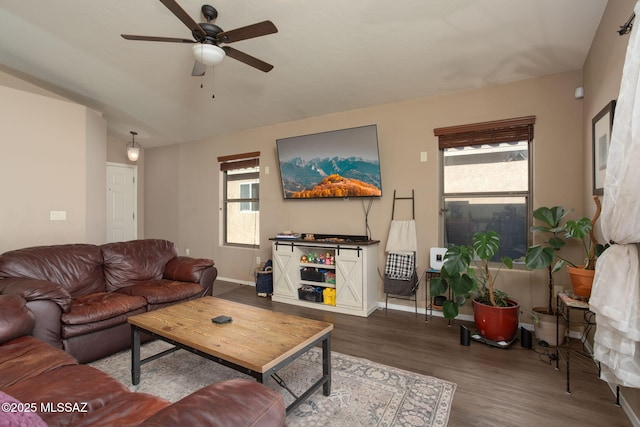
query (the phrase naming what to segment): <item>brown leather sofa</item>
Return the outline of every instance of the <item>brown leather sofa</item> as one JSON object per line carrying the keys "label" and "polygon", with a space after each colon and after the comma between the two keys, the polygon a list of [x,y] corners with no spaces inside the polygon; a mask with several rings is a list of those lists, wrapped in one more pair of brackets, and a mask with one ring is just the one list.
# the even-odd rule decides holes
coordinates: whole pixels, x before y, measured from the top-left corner
{"label": "brown leather sofa", "polygon": [[175,244],[165,240],[147,239],[98,245],[84,244],[73,244],[33,247],[10,251],[0,255],[0,294],[15,294],[24,297],[36,320],[33,336],[65,351],[82,363],[101,358],[131,346],[131,336],[127,318],[132,315],[211,294],[217,271],[212,260],[178,256]]}
{"label": "brown leather sofa", "polygon": [[0,405],[0,426],[120,426],[229,426],[276,427],[285,425],[285,410],[282,396],[270,388],[252,380],[229,380],[207,386],[173,404],[153,395],[130,391],[124,385],[105,373],[88,365],[80,365],[67,353],[29,335],[35,323],[35,317],[29,309],[25,300],[17,295],[0,295]]}

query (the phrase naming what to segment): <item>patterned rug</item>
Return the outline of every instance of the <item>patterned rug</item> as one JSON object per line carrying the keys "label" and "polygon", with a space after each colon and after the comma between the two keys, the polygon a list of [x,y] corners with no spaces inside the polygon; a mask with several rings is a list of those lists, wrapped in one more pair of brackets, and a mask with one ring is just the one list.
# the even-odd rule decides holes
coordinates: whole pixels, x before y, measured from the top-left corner
{"label": "patterned rug", "polygon": [[[321,388],[286,417],[288,427],[303,426],[362,427],[381,426],[446,426],[448,420],[456,384],[346,355],[332,351],[332,388],[330,397],[324,396]],[[249,376],[183,350],[179,350],[142,366],[141,383],[137,386],[130,385],[130,351],[125,351],[89,364],[110,374],[128,386],[131,390],[149,393],[173,402],[209,384],[227,379]],[[300,394],[321,377],[322,353],[319,348],[314,348],[277,373],[294,393]],[[141,353],[143,358],[170,347],[167,343],[156,341],[142,345]],[[283,394],[286,406],[295,399],[272,379],[267,385]]]}

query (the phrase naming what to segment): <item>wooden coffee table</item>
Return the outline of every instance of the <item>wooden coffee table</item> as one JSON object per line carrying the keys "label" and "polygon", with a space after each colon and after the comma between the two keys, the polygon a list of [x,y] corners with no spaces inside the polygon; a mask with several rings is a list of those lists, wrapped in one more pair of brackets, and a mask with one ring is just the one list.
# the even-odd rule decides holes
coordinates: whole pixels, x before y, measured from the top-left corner
{"label": "wooden coffee table", "polygon": [[[329,397],[331,389],[331,338],[332,324],[254,307],[213,297],[204,297],[129,317],[128,321],[132,328],[132,384],[137,385],[140,381],[141,365],[173,352],[181,348],[249,375],[264,384],[271,376],[297,399],[286,409],[288,413],[307,398],[322,385],[324,395]],[[300,396],[295,396],[276,372],[319,343],[323,346],[322,377]],[[141,331],[170,343],[176,347],[140,360],[140,337]],[[233,317],[232,323],[214,324],[211,319],[221,315]]]}

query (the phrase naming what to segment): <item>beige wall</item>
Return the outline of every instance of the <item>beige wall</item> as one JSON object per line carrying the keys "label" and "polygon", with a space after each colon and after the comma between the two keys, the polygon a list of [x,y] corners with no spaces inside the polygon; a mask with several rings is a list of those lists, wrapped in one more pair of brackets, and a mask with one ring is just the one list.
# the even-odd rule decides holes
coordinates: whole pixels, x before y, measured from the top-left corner
{"label": "beige wall", "polygon": [[107,152],[106,135],[106,122],[101,116],[90,110],[86,110],[85,114],[86,130],[86,134],[84,139],[86,146],[85,166],[86,176],[85,182],[86,200],[86,236],[85,240],[87,243],[100,244],[105,243],[106,233],[106,177],[105,170],[98,166],[104,164]]}
{"label": "beige wall", "polygon": [[[592,214],[595,208],[591,201],[592,187],[592,173],[591,169],[592,159],[592,118],[610,101],[618,98],[625,56],[630,35],[621,36],[615,31],[631,16],[636,0],[616,0],[609,1],[595,38],[584,66],[585,102],[583,121],[583,131],[585,135],[583,143],[585,156],[584,161],[587,166],[586,171],[586,179],[589,185],[584,188],[586,207]],[[633,414],[630,416],[638,422],[640,416],[640,390],[636,389],[622,388],[621,395]],[[638,23],[638,17],[634,23]]]}
{"label": "beige wall", "polygon": [[143,236],[139,234],[139,238],[159,238],[171,240],[179,245],[181,241],[179,237],[179,224],[180,198],[179,190],[180,154],[180,146],[171,146],[162,148],[145,150],[145,165],[144,178],[145,182],[144,215],[145,232]]}
{"label": "beige wall", "polygon": [[586,208],[592,214],[595,210],[595,206],[592,200],[592,120],[611,100],[617,99],[619,91],[626,50],[630,35],[620,36],[617,32],[618,28],[629,18],[636,0],[618,0],[609,2],[604,14],[585,63],[583,72],[585,87],[585,105],[583,118],[584,146],[584,160],[587,165],[585,179],[589,185],[584,187]]}
{"label": "beige wall", "polygon": [[[274,141],[278,138],[377,123],[382,174],[383,198],[374,200],[368,217],[373,238],[381,240],[378,267],[384,269],[384,250],[391,214],[393,190],[405,196],[415,189],[420,268],[426,267],[429,248],[439,245],[438,151],[433,129],[438,127],[531,115],[536,115],[534,151],[534,206],[564,204],[580,209],[583,204],[584,166],[581,161],[566,161],[573,153],[582,151],[582,101],[574,99],[574,89],[582,83],[582,72],[574,71],[556,75],[471,91],[386,105],[307,119],[213,137],[199,142],[172,147],[147,150],[146,175],[146,201],[147,219],[146,236],[168,235],[177,226],[175,238],[181,250],[189,248],[192,255],[211,257],[216,261],[221,276],[241,281],[252,281],[256,255],[264,259],[270,257],[270,237],[285,229],[301,232],[349,234],[365,234],[364,202],[360,199],[344,200],[283,200]],[[250,151],[260,151],[261,177],[261,248],[256,250],[225,247],[221,245],[219,192],[220,179],[216,157]],[[540,283],[527,271],[503,273],[503,287],[522,303],[525,315],[531,307],[545,303],[544,274]],[[396,218],[406,218],[410,211],[408,202],[397,210]],[[428,162],[420,163],[421,151],[428,152]],[[165,171],[169,166],[177,163],[177,171]],[[382,284],[379,280],[380,296],[382,300]]]}
{"label": "beige wall", "polygon": [[[82,106],[62,100],[0,85],[0,157],[4,160],[0,172],[0,183],[4,202],[0,214],[0,252],[26,246],[75,242],[96,241],[104,231],[104,208],[100,212],[99,204],[104,206],[105,194],[104,173],[100,176],[96,169],[105,163],[105,122],[97,113]],[[67,221],[49,221],[50,211],[66,211]],[[6,82],[0,75],[0,81]]]}

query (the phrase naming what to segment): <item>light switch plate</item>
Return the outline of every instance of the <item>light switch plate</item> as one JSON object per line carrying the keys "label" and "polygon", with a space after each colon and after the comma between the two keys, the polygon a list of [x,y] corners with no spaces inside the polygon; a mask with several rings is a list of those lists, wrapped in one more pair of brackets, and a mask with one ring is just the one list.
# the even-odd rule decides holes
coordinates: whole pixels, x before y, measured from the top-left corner
{"label": "light switch plate", "polygon": [[50,220],[53,221],[64,221],[67,219],[66,216],[66,211],[50,211]]}

